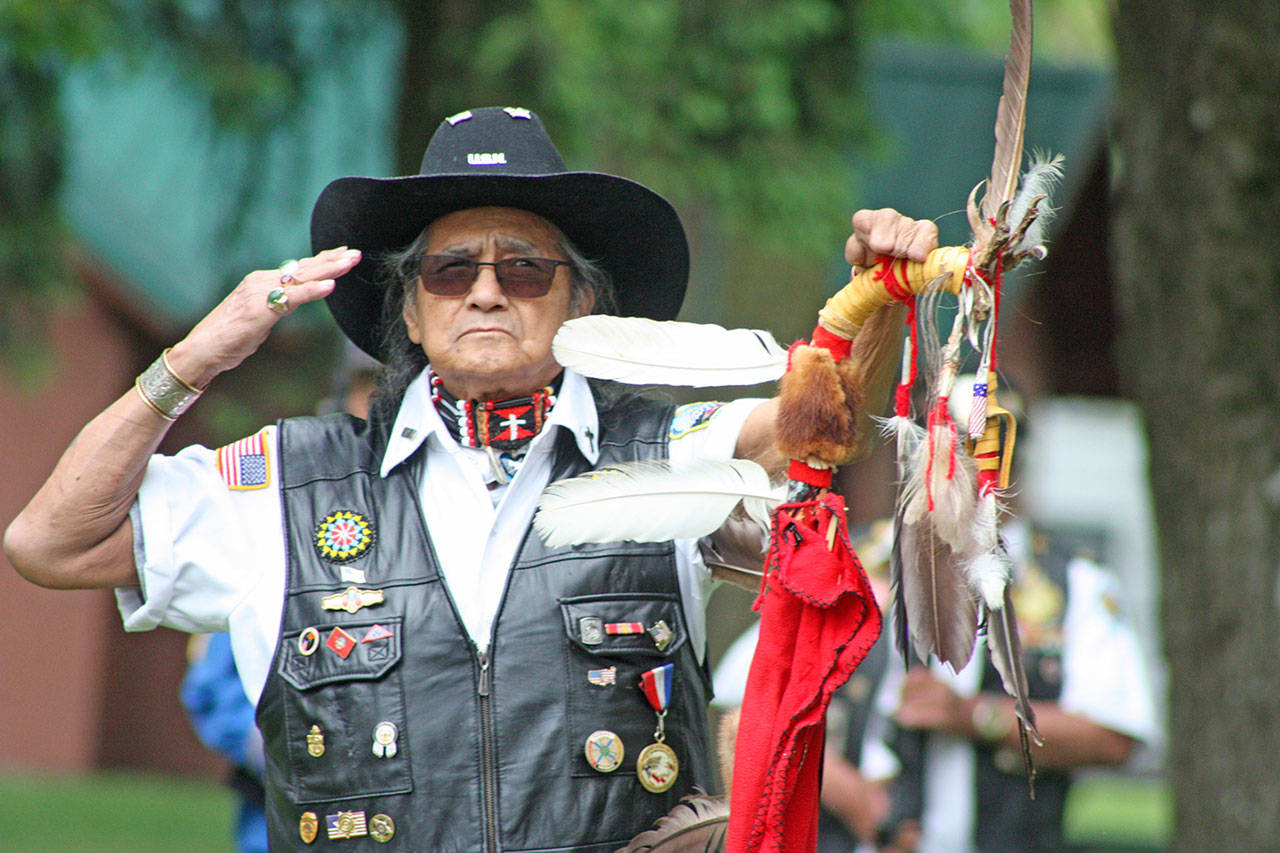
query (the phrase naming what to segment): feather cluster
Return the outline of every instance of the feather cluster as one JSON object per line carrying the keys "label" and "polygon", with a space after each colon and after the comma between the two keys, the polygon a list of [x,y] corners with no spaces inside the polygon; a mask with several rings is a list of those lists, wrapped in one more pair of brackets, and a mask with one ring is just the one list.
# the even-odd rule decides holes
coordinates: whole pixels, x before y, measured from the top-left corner
{"label": "feather cluster", "polygon": [[[1019,182],[1031,55],[1031,6],[1029,0],[1013,0],[1011,41],[995,128],[996,148],[981,205],[971,192],[967,211],[973,234],[971,263],[951,331],[944,345],[936,329],[939,293],[928,288],[920,294],[915,321],[927,384],[927,424],[918,427],[900,412],[885,427],[899,437],[899,495],[895,510],[895,540],[891,566],[898,645],[904,656],[910,650],[924,660],[934,656],[957,671],[969,662],[980,630],[985,630],[989,653],[1026,731],[1037,739],[1011,597],[1012,564],[999,539],[999,495],[989,470],[980,475],[970,442],[978,438],[999,446],[998,417],[988,406],[985,384],[993,372],[1001,274],[1028,256],[1041,256],[1045,225],[1052,211],[1046,200],[1061,175],[1061,157],[1036,156]],[[947,409],[966,340],[977,355],[982,393],[975,392],[972,415],[958,427]]]}

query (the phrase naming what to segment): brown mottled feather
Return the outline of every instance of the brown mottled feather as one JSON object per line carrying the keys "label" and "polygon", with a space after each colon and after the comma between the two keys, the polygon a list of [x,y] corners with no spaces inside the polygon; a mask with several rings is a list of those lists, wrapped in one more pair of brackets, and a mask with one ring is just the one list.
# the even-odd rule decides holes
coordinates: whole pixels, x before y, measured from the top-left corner
{"label": "brown mottled feather", "polygon": [[991,173],[982,206],[983,219],[993,219],[1001,204],[1014,198],[1021,165],[1025,127],[1025,111],[1032,52],[1032,15],[1031,0],[1010,0],[1012,22],[1009,53],[1006,58],[1002,93],[997,110],[995,129],[996,142]]}
{"label": "brown mottled feather", "polygon": [[932,515],[927,513],[917,522],[900,524],[895,544],[901,564],[898,571],[899,591],[915,653],[924,661],[932,654],[958,672],[970,660],[976,639],[978,620],[978,607],[976,597],[969,587],[957,555],[934,533]]}
{"label": "brown mottled feather", "polygon": [[728,827],[729,805],[726,797],[714,796],[699,791],[685,797],[664,816],[658,819],[653,828],[638,835],[617,853],[717,853],[723,851]]}
{"label": "brown mottled feather", "polygon": [[1015,699],[1015,712],[1037,744],[1041,742],[1036,726],[1034,711],[1030,703],[1028,684],[1023,664],[1023,656],[1010,587],[1005,587],[1003,607],[988,612],[986,622],[987,643],[993,666],[1000,675],[1005,692]]}

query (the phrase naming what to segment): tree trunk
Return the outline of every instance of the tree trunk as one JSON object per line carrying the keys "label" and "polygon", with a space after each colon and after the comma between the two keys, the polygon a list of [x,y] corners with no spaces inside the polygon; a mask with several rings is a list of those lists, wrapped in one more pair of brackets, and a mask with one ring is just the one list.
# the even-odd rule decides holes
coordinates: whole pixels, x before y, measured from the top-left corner
{"label": "tree trunk", "polygon": [[1253,0],[1119,0],[1115,12],[1119,89],[1116,132],[1117,172],[1113,238],[1121,331],[1122,374],[1145,414],[1163,574],[1162,622],[1169,677],[1168,763],[1175,807],[1174,850],[1273,850],[1280,841],[1280,617],[1277,595],[1280,536],[1280,266],[1280,56],[1276,49],[1280,12],[1276,3]]}

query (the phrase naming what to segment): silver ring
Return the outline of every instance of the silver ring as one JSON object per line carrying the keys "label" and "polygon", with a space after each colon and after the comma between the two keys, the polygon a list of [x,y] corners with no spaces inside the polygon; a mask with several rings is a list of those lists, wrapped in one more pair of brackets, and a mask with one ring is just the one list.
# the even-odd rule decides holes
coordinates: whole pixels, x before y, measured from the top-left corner
{"label": "silver ring", "polygon": [[288,260],[281,264],[279,268],[280,278],[281,285],[287,285],[293,283],[295,275],[301,264],[296,260]]}
{"label": "silver ring", "polygon": [[267,307],[276,314],[284,315],[289,313],[289,299],[283,287],[279,287],[270,291],[267,295],[266,299]]}

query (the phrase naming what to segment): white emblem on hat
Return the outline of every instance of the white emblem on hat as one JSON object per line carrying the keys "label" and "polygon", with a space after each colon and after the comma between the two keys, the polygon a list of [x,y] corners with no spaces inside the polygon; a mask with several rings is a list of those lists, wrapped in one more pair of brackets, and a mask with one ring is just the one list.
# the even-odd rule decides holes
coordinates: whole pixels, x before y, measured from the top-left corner
{"label": "white emblem on hat", "polygon": [[474,166],[505,165],[507,162],[504,152],[497,152],[493,153],[468,153],[467,158],[468,164]]}
{"label": "white emblem on hat", "polygon": [[452,127],[462,122],[472,118],[474,114],[469,110],[465,110],[454,115],[447,117],[446,120]]}
{"label": "white emblem on hat", "polygon": [[530,110],[524,108],[506,107],[502,109],[513,119],[522,119],[531,120],[532,116]]}

